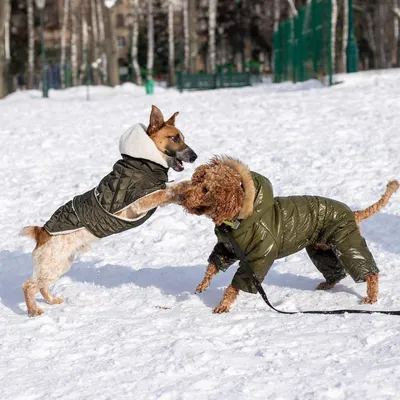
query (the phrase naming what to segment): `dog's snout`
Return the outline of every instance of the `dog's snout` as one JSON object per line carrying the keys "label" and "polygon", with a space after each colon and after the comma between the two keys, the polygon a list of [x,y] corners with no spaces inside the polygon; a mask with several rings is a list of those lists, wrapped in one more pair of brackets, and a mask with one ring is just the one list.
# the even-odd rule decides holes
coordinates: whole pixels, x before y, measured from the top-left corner
{"label": "dog's snout", "polygon": [[197,155],[191,148],[187,146],[187,148],[181,152],[178,152],[177,155],[181,160],[187,162],[192,163],[196,160],[198,156]]}
{"label": "dog's snout", "polygon": [[199,157],[197,155],[192,149],[189,157],[189,162],[192,163]]}

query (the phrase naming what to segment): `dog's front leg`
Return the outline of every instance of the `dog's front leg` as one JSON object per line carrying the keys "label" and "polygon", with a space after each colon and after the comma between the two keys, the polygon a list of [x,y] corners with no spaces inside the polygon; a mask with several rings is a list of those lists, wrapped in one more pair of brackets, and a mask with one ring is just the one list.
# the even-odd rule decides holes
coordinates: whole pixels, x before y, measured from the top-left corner
{"label": "dog's front leg", "polygon": [[216,266],[212,264],[209,264],[206,270],[205,275],[202,281],[197,287],[195,293],[200,293],[207,289],[209,286],[213,278],[218,272],[218,270]]}
{"label": "dog's front leg", "polygon": [[226,313],[230,311],[230,308],[233,303],[236,299],[239,293],[239,289],[235,288],[231,285],[229,285],[224,292],[224,294],[223,298],[220,303],[213,311],[215,313]]}
{"label": "dog's front leg", "polygon": [[377,302],[378,295],[379,289],[379,276],[376,272],[376,274],[371,274],[366,276],[367,292],[367,297],[365,297],[362,301],[362,303],[367,304],[371,304]]}
{"label": "dog's front leg", "polygon": [[189,181],[184,181],[166,189],[157,191],[139,199],[132,204],[126,209],[115,214],[120,217],[129,219],[133,219],[145,214],[149,211],[157,207],[163,206],[169,204],[179,204],[182,200],[182,196],[188,185]]}

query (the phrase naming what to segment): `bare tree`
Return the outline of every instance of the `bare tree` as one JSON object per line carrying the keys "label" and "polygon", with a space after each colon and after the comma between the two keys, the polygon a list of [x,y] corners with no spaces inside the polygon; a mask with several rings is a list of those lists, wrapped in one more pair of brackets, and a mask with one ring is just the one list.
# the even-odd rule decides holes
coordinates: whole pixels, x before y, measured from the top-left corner
{"label": "bare tree", "polygon": [[190,47],[189,53],[190,57],[190,66],[189,68],[191,73],[197,73],[197,67],[198,45],[197,22],[197,7],[196,0],[189,0],[189,37],[190,43],[189,47]]}
{"label": "bare tree", "polygon": [[130,0],[130,5],[132,16],[132,43],[131,54],[134,73],[135,71],[136,84],[142,85],[142,78],[140,68],[138,61],[138,47],[139,25],[139,20],[138,16],[139,12],[139,7],[138,0]]}
{"label": "bare tree", "polygon": [[31,89],[33,86],[34,77],[35,47],[35,42],[34,19],[34,15],[33,0],[27,0],[27,19],[28,27],[27,25],[28,31],[28,72],[27,87]]}
{"label": "bare tree", "polygon": [[216,73],[216,30],[217,8],[217,0],[209,0],[209,15],[208,46],[208,72],[212,74]]}
{"label": "bare tree", "polygon": [[336,47],[336,35],[337,17],[338,13],[337,0],[331,0],[332,7],[331,20],[331,58],[333,74],[335,71],[335,67]]}
{"label": "bare tree", "polygon": [[292,17],[296,17],[298,14],[298,13],[293,0],[287,0],[290,8],[290,13]]}
{"label": "bare tree", "polygon": [[377,18],[378,16],[379,46],[379,50],[380,68],[386,68],[386,64],[385,43],[385,22],[386,4],[382,2],[378,4],[378,11]]}
{"label": "bare tree", "polygon": [[6,76],[5,65],[6,67],[5,58],[5,26],[6,26],[5,22],[7,17],[6,6],[4,1],[0,1],[0,99],[6,96],[7,92],[6,85]]}
{"label": "bare tree", "polygon": [[71,13],[71,65],[72,85],[75,86],[78,84],[78,18],[77,20],[78,7],[77,0],[72,0]]}
{"label": "bare tree", "polygon": [[168,36],[169,40],[168,41],[169,55],[168,59],[169,67],[169,86],[175,86],[175,54],[174,31],[174,4],[172,0],[169,0],[168,7]]}
{"label": "bare tree", "polygon": [[105,12],[105,24],[106,38],[105,42],[106,48],[108,69],[109,85],[114,86],[119,85],[119,75],[118,52],[118,47],[116,31],[116,12],[115,1],[109,1],[109,3],[106,3]]}
{"label": "bare tree", "polygon": [[97,13],[99,33],[99,42],[101,50],[101,69],[103,72],[103,81],[106,82],[108,81],[108,71],[107,58],[105,50],[105,29],[104,25],[103,4],[103,0],[94,0],[96,4],[97,9]]}
{"label": "bare tree", "polygon": [[398,0],[393,0],[393,9],[394,13],[393,22],[393,30],[394,28],[393,35],[392,56],[392,66],[397,66],[398,62],[398,57],[399,35],[399,21],[400,15],[399,4]]}
{"label": "bare tree", "polygon": [[148,38],[147,57],[147,79],[152,79],[152,73],[154,61],[154,19],[153,4],[153,0],[147,0],[147,34]]}
{"label": "bare tree", "polygon": [[189,71],[190,51],[189,42],[190,44],[189,31],[189,19],[188,0],[183,0],[183,23],[184,45],[184,56],[183,69],[187,74]]}
{"label": "bare tree", "polygon": [[280,18],[280,9],[281,3],[280,5],[280,0],[274,0],[274,32],[278,31],[278,29]]}
{"label": "bare tree", "polygon": [[5,0],[5,22],[4,26],[5,30],[5,78],[8,86],[7,91],[9,93],[13,91],[13,83],[9,73],[9,65],[11,60],[10,39],[11,5],[10,0]]}
{"label": "bare tree", "polygon": [[98,27],[97,14],[96,9],[95,0],[90,0],[90,7],[91,25],[91,29],[93,48],[93,58],[96,62],[97,61],[100,55],[99,36],[98,31]]}
{"label": "bare tree", "polygon": [[61,57],[60,66],[61,70],[60,71],[62,88],[66,88],[65,75],[66,53],[66,38],[68,21],[69,11],[70,0],[64,0],[63,9],[62,29],[61,32]]}
{"label": "bare tree", "polygon": [[342,43],[341,53],[340,68],[340,72],[346,72],[347,70],[347,51],[349,23],[349,13],[348,0],[343,0],[343,22]]}

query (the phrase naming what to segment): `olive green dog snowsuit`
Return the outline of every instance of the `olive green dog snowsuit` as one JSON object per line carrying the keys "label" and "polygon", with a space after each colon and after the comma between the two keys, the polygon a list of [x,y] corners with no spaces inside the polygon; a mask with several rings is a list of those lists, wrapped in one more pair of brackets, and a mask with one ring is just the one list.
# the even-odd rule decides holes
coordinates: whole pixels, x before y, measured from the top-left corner
{"label": "olive green dog snowsuit", "polygon": [[[349,207],[342,203],[331,199],[315,196],[304,196],[274,197],[271,183],[268,179],[252,171],[252,176],[256,191],[253,213],[247,218],[240,221],[239,227],[231,232],[246,256],[256,276],[262,281],[275,260],[295,253],[305,248],[313,263],[329,283],[335,283],[341,280],[348,273],[355,282],[364,282],[367,275],[379,272],[374,259],[358,229],[353,213]],[[219,240],[208,260],[220,270],[224,271],[238,259],[234,252],[226,233],[221,227],[216,226],[215,232]],[[251,277],[245,267],[241,265],[233,278],[232,285],[241,290],[253,293],[257,292]],[[328,244],[330,249],[325,251],[315,248],[314,244]]]}

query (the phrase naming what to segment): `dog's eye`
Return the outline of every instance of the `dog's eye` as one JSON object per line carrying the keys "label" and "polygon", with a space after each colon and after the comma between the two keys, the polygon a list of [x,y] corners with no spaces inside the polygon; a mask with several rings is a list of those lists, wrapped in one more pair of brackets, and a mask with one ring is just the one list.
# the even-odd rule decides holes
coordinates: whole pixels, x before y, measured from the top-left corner
{"label": "dog's eye", "polygon": [[209,191],[207,187],[203,187],[203,193],[208,193]]}
{"label": "dog's eye", "polygon": [[170,139],[174,142],[178,142],[179,138],[178,136],[170,136],[169,139]]}

